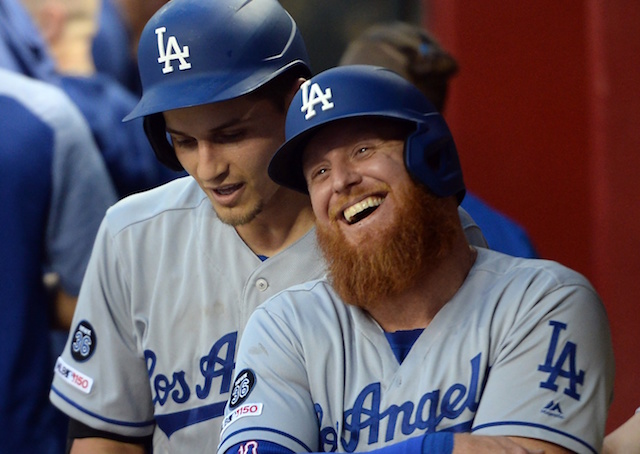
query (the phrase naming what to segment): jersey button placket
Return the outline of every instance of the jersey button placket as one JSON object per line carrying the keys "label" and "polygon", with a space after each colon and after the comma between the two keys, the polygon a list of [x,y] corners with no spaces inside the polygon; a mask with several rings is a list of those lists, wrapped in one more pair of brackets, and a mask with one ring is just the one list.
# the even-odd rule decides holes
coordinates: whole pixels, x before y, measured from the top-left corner
{"label": "jersey button placket", "polygon": [[266,279],[262,278],[259,278],[256,282],[256,287],[259,291],[263,292],[267,289],[269,285]]}

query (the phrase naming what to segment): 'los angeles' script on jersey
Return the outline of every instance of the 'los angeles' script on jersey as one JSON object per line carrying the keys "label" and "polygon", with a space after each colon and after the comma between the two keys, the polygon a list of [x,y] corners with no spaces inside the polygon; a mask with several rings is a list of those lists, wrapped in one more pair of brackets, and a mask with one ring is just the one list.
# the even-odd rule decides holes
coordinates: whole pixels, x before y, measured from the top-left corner
{"label": "'los angeles' script on jersey", "polygon": [[444,419],[455,420],[466,410],[470,411],[468,420],[447,429],[451,431],[470,431],[472,421],[479,404],[479,389],[481,354],[477,354],[471,361],[471,372],[468,384],[455,383],[443,392],[439,389],[425,393],[417,403],[407,401],[400,405],[392,405],[386,409],[381,409],[381,386],[379,382],[366,386],[357,397],[352,408],[345,411],[343,432],[345,435],[338,440],[336,427],[340,426],[339,422],[334,426],[331,421],[323,421],[323,411],[319,403],[315,406],[317,415],[322,425],[321,434],[321,447],[324,452],[335,451],[340,443],[343,451],[354,452],[358,447],[360,436],[368,432],[367,445],[375,444],[382,435],[385,441],[393,440],[397,424],[404,435],[409,435],[417,431],[429,433],[434,432]]}
{"label": "'los angeles' script on jersey", "polygon": [[[406,401],[399,405],[392,405],[385,409],[381,409],[382,391],[380,382],[368,384],[359,394],[355,400],[352,408],[345,410],[343,421],[323,421],[323,410],[319,402],[315,404],[316,415],[322,426],[320,439],[322,450],[326,452],[337,450],[339,442],[342,449],[347,452],[355,452],[361,439],[368,434],[367,440],[362,442],[371,445],[377,443],[382,435],[386,443],[394,439],[398,426],[404,436],[408,436],[414,433],[432,433],[445,427],[449,432],[467,432],[471,430],[475,413],[490,370],[486,369],[486,375],[480,380],[482,354],[478,353],[470,362],[470,376],[467,384],[455,383],[446,390],[436,389],[423,394],[418,402]],[[548,378],[538,384],[540,388],[554,392],[560,392],[579,402],[581,396],[579,390],[585,379],[585,371],[578,368],[577,344],[568,340],[560,342],[561,334],[569,325],[552,319],[548,324],[551,329],[549,346],[543,363],[536,368]],[[448,420],[455,423],[439,426],[444,420]],[[468,409],[467,417],[462,415]]]}
{"label": "'los angeles' script on jersey", "polygon": [[[167,373],[156,371],[157,355],[152,350],[146,350],[145,354],[153,398],[153,402],[156,409],[156,421],[161,430],[169,437],[175,432],[189,425],[215,418],[223,415],[233,378],[235,353],[238,333],[234,332],[225,335],[215,342],[207,354],[199,359],[199,375],[190,378],[184,370],[180,370]],[[212,391],[215,402],[187,410],[169,413],[158,412],[158,407],[164,407],[167,403],[183,405],[191,399],[202,401],[207,400]],[[177,408],[174,404],[170,408]]]}

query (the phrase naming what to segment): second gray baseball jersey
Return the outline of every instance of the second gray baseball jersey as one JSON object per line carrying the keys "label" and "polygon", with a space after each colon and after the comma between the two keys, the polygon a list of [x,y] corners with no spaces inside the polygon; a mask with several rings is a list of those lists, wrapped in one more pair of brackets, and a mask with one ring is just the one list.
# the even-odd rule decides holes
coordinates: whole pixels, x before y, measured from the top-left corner
{"label": "second gray baseball jersey", "polygon": [[612,396],[613,356],[606,312],[593,288],[582,276],[558,264],[549,261],[518,259],[479,247],[478,258],[462,287],[422,332],[401,364],[396,359],[382,329],[365,311],[343,304],[325,280],[319,280],[284,291],[257,309],[249,322],[238,353],[236,379],[223,427],[220,454],[238,443],[255,446],[255,439],[276,443],[297,452],[337,451],[342,452],[367,451],[423,434],[444,430],[485,435],[505,435],[539,438],[581,453],[596,453],[601,447],[607,412]]}

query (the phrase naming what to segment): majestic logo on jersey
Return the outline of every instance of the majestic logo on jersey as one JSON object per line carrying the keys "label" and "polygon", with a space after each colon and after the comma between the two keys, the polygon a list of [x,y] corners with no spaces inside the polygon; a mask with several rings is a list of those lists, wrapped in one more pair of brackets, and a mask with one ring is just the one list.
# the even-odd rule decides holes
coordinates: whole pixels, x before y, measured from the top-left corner
{"label": "majestic logo on jersey", "polygon": [[316,83],[311,84],[311,81],[306,81],[301,85],[302,95],[302,101],[301,112],[306,112],[305,119],[308,120],[312,118],[316,115],[315,106],[322,103],[322,112],[333,108],[334,104],[330,101],[332,98],[332,93],[330,88],[328,88],[323,92],[319,85]]}
{"label": "majestic logo on jersey", "polygon": [[[393,440],[399,426],[403,434],[408,435],[418,431],[422,433],[432,433],[440,429],[439,425],[445,420],[453,421],[459,418],[466,412],[467,419],[454,426],[447,426],[450,431],[470,431],[473,417],[478,408],[480,396],[479,394],[481,354],[477,354],[471,361],[471,370],[468,384],[456,383],[445,390],[436,389],[423,395],[417,403],[409,401],[381,409],[382,391],[380,383],[373,383],[364,388],[357,397],[351,409],[345,410],[343,421],[322,421],[323,410],[318,403],[315,407],[322,428],[320,434],[322,446],[320,450],[324,452],[342,451],[349,452],[361,450],[362,446],[358,446],[361,437],[368,435],[366,443],[370,445],[378,442],[381,436],[387,442]],[[338,436],[342,432],[344,437]]]}
{"label": "majestic logo on jersey", "polygon": [[77,326],[74,333],[70,348],[72,357],[78,362],[82,362],[88,360],[95,350],[97,343],[97,338],[94,330],[92,326],[89,322],[82,320]]}
{"label": "majestic logo on jersey", "polygon": [[541,411],[547,415],[559,418],[564,419],[564,416],[559,403],[554,402],[552,399]]}
{"label": "majestic logo on jersey", "polygon": [[559,355],[556,357],[559,345],[559,340],[561,331],[567,328],[567,324],[556,321],[550,321],[549,324],[553,329],[550,343],[544,364],[538,365],[538,370],[549,374],[547,380],[540,383],[540,387],[556,391],[559,389],[556,383],[560,377],[568,381],[568,386],[562,392],[576,400],[580,400],[580,395],[577,389],[577,385],[582,385],[584,380],[585,374],[584,370],[578,370],[576,362],[577,347],[575,343],[568,341],[565,342]]}
{"label": "majestic logo on jersey", "polygon": [[[169,438],[173,433],[187,426],[218,417],[223,415],[232,381],[235,364],[235,357],[237,338],[237,331],[227,334],[214,343],[207,355],[200,358],[199,364],[200,376],[194,376],[182,370],[175,371],[171,373],[161,373],[155,370],[159,360],[152,350],[145,350],[145,355],[152,392],[154,405],[159,408],[171,403],[171,409],[176,408],[175,404],[185,404],[191,399],[202,401],[207,400],[208,404],[185,411],[177,411],[173,413],[163,413],[156,410],[155,418],[158,425]],[[220,400],[212,402],[209,396],[213,389],[213,398]],[[214,389],[214,378],[217,382]]]}
{"label": "majestic logo on jersey", "polygon": [[233,409],[244,402],[254,387],[256,379],[254,373],[248,369],[244,369],[243,371],[239,372],[235,381],[229,402],[230,409]]}
{"label": "majestic logo on jersey", "polygon": [[181,50],[176,37],[172,35],[167,38],[166,46],[165,47],[164,35],[166,31],[166,27],[158,27],[155,31],[157,38],[159,56],[157,62],[165,65],[162,70],[164,74],[170,73],[174,71],[174,68],[172,62],[177,59],[180,63],[178,67],[180,71],[191,69],[191,64],[186,60],[190,55],[188,46],[183,46]]}

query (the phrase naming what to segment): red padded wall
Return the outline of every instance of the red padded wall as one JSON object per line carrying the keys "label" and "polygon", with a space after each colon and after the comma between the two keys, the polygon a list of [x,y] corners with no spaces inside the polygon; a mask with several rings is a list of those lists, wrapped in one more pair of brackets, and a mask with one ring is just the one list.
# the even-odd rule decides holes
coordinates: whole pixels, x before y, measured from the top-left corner
{"label": "red padded wall", "polygon": [[478,195],[525,226],[543,257],[554,259],[586,275],[603,297],[611,322],[616,360],[615,396],[609,419],[608,431],[625,421],[640,404],[640,358],[639,349],[640,309],[636,303],[640,290],[640,155],[640,7],[640,2],[619,0],[541,0],[517,2],[498,0],[424,0],[424,23],[459,60],[460,72],[454,79],[445,115],[455,135],[468,186]]}

